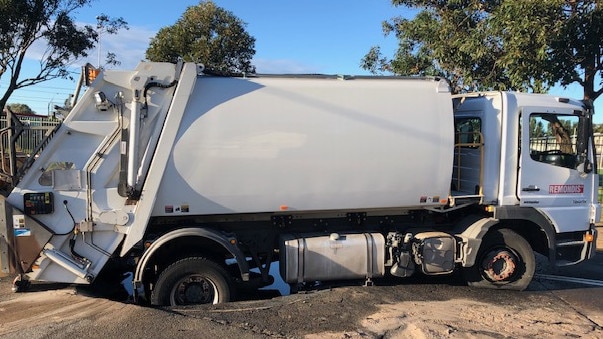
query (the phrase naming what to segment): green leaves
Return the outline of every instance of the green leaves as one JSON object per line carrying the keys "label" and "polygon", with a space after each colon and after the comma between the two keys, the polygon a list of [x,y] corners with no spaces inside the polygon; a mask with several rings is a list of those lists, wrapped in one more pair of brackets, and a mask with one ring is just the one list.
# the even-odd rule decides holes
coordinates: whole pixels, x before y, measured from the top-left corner
{"label": "green leaves", "polygon": [[564,85],[577,81],[585,87],[585,98],[595,99],[602,93],[601,83],[597,85],[595,79],[600,79],[603,68],[603,11],[599,1],[553,0],[528,1],[522,0],[475,0],[433,1],[393,0],[393,6],[404,6],[421,10],[413,19],[393,18],[383,24],[385,34],[395,34],[399,41],[398,51],[391,60],[380,55],[378,48],[372,48],[365,58],[374,62],[360,64],[372,72],[387,70],[397,74],[410,75],[445,75],[451,82],[455,91],[495,89],[504,90],[522,90],[541,92],[559,82]]}
{"label": "green leaves", "polygon": [[177,62],[179,58],[191,62],[203,63],[207,69],[221,73],[255,73],[255,68],[251,63],[254,53],[255,39],[245,31],[246,24],[231,13],[217,6],[211,0],[188,8],[181,17],[174,25],[162,28],[152,40],[145,56],[151,61]]}
{"label": "green leaves", "polygon": [[7,105],[8,109],[10,109],[13,113],[22,114],[36,114],[29,106],[25,104],[15,103],[16,104],[11,104]]}

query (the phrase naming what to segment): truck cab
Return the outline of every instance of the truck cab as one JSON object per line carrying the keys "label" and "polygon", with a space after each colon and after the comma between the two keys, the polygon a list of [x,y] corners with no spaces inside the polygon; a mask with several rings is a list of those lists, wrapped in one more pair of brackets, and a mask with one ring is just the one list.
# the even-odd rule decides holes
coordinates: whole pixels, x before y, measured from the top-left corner
{"label": "truck cab", "polygon": [[584,232],[594,233],[593,225],[600,219],[600,207],[597,197],[598,178],[591,120],[593,107],[580,101],[546,95],[504,92],[489,92],[455,96],[455,129],[458,140],[455,146],[455,159],[453,179],[463,191],[478,195],[486,209],[492,210],[495,218],[513,225],[513,229],[524,235],[542,253],[558,265],[575,264],[594,255],[594,249],[585,239]]}

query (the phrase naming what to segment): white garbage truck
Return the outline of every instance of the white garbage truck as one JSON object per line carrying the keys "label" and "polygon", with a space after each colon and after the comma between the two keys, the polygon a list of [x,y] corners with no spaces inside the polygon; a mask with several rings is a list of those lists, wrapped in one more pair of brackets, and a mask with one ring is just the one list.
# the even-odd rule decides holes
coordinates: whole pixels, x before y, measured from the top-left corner
{"label": "white garbage truck", "polygon": [[535,271],[535,252],[546,256],[555,265],[573,265],[595,255],[596,223],[599,219],[598,182],[592,124],[592,104],[563,97],[525,93],[493,92],[452,95],[446,81],[435,78],[305,75],[220,76],[204,70],[201,65],[141,62],[134,71],[105,70],[99,74],[59,126],[49,129],[24,161],[17,157],[19,132],[32,126],[11,125],[2,130],[2,176],[11,188],[0,202],[0,261],[2,272],[15,274],[14,289],[24,289],[32,281],[90,284],[109,267],[117,274],[131,273],[134,298],[155,305],[180,305],[234,301],[237,292],[270,285],[276,274],[293,289],[316,282],[352,280],[370,284],[382,277],[408,277],[414,274],[442,275],[460,271],[470,286],[521,291],[529,286]]}

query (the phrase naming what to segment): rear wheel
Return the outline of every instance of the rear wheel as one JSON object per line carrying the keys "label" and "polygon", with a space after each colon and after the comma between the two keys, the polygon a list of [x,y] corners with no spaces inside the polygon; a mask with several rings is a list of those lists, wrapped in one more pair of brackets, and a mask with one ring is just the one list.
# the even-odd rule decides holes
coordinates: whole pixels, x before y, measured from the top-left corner
{"label": "rear wheel", "polygon": [[155,305],[169,305],[174,306],[179,305],[212,304],[222,303],[230,301],[231,295],[231,280],[227,272],[219,265],[207,259],[198,257],[192,257],[180,260],[167,267],[160,275],[155,285],[151,295],[151,303]]}
{"label": "rear wheel", "polygon": [[531,281],[535,271],[535,259],[533,250],[527,241],[521,236],[515,232],[509,229],[499,229],[488,232],[482,242],[474,265],[463,269],[464,276],[468,284],[475,287],[515,290],[523,290],[527,288]]}

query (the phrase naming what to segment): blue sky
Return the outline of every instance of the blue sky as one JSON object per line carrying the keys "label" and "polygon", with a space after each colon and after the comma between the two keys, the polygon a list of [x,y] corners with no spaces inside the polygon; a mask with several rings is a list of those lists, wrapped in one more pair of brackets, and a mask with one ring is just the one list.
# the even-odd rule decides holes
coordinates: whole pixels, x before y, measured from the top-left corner
{"label": "blue sky", "polygon": [[[217,5],[231,12],[247,24],[246,29],[256,40],[256,52],[253,61],[258,73],[311,73],[334,74],[369,74],[359,67],[360,61],[372,46],[379,45],[389,58],[394,54],[397,42],[393,36],[384,37],[381,28],[382,21],[398,16],[410,17],[413,13],[401,7],[393,7],[390,0],[314,0],[298,1],[266,0],[256,1],[234,0],[213,0]],[[78,10],[74,17],[80,22],[94,25],[96,16],[103,13],[113,17],[123,17],[131,28],[116,35],[102,35],[101,40],[102,60],[107,51],[115,52],[122,65],[113,68],[131,69],[143,59],[150,39],[162,27],[174,24],[188,7],[199,4],[199,0],[178,0],[174,1],[156,0],[97,0],[91,5]],[[62,103],[75,88],[75,81],[63,80],[54,80],[16,91],[8,103],[27,103],[37,114],[46,114],[53,105]],[[87,62],[98,65],[98,50],[91,50],[89,58],[76,61],[73,65],[73,77],[79,76],[79,67]],[[556,88],[550,92],[558,95],[582,98],[582,89],[578,86],[572,86],[568,89]],[[603,122],[603,98],[597,101],[597,122]],[[36,67],[37,50],[33,49],[26,67]],[[0,81],[0,92],[7,81],[6,76]]]}
{"label": "blue sky", "polygon": [[[253,61],[258,73],[313,73],[336,74],[369,74],[358,66],[361,59],[373,45],[379,45],[391,55],[395,49],[396,41],[394,37],[385,38],[381,29],[382,21],[404,13],[405,9],[392,7],[390,0],[365,0],[339,1],[309,0],[296,2],[273,0],[252,1],[232,0],[215,0],[217,5],[231,12],[247,24],[246,29],[256,40],[256,53]],[[97,0],[91,5],[78,10],[74,17],[80,22],[94,25],[96,16],[103,13],[113,17],[123,17],[128,23],[130,30],[122,30],[118,35],[101,35],[101,54],[103,59],[107,51],[115,52],[122,65],[113,68],[132,69],[143,59],[150,40],[160,28],[174,24],[188,7],[199,4],[199,0],[179,0],[166,2],[161,0]],[[27,103],[37,114],[46,114],[53,105],[62,103],[75,88],[75,81],[55,80],[20,90],[14,94],[8,103]],[[98,65],[98,50],[92,50],[88,58],[74,62],[73,77],[79,76],[80,67],[87,62]],[[27,66],[36,68],[35,50]],[[6,76],[1,79],[1,87],[8,81]]]}

